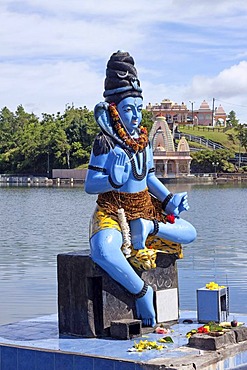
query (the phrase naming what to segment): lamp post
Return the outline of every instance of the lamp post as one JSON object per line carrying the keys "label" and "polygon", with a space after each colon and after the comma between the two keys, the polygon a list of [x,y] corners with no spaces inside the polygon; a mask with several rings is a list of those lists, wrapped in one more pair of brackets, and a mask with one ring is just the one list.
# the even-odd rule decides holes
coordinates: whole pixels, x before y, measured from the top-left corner
{"label": "lamp post", "polygon": [[49,179],[50,171],[50,153],[48,148],[47,155],[47,176]]}
{"label": "lamp post", "polygon": [[240,171],[241,163],[241,154],[240,149],[240,145],[239,143],[239,148],[238,161],[238,168]]}
{"label": "lamp post", "polygon": [[196,102],[192,101],[188,101],[191,103],[191,107],[192,119],[192,126],[194,123],[194,109],[193,106],[194,108],[194,103]]}
{"label": "lamp post", "polygon": [[69,170],[70,168],[70,151],[67,147],[66,152],[67,162],[67,166]]}
{"label": "lamp post", "polygon": [[217,176],[217,168],[219,164],[219,162],[212,162],[212,164],[214,167],[214,173],[216,179]]}
{"label": "lamp post", "polygon": [[211,125],[214,126],[214,115],[215,107],[214,106],[215,102],[215,98],[213,98],[212,109],[212,110]]}
{"label": "lamp post", "polygon": [[241,148],[242,144],[243,136],[244,135],[242,129],[245,126],[243,126],[240,124],[239,123],[240,130],[238,134],[239,144],[238,162],[238,168],[240,171],[241,163]]}

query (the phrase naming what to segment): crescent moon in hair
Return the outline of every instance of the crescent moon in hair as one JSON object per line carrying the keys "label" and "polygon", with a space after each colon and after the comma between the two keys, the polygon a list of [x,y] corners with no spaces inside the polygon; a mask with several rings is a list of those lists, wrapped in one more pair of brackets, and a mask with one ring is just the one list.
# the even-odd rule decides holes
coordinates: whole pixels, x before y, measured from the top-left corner
{"label": "crescent moon in hair", "polygon": [[117,73],[117,76],[120,78],[124,78],[128,76],[128,70],[124,75]]}

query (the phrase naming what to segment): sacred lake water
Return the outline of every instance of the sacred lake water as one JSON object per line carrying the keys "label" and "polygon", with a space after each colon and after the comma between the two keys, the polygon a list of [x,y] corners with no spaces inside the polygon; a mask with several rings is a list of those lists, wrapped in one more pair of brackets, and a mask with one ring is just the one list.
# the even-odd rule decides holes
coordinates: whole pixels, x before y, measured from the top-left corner
{"label": "sacred lake water", "polygon": [[[83,187],[66,188],[40,187],[0,187],[0,324],[8,323],[43,315],[57,312],[56,256],[60,253],[83,249],[88,249],[88,226],[90,217],[94,209],[96,196],[86,194]],[[184,247],[184,258],[178,261],[180,309],[196,310],[196,290],[211,281],[230,287],[230,311],[237,313],[247,313],[247,188],[246,184],[204,185],[183,184],[177,185],[169,184],[169,190],[173,192],[188,191],[190,210],[181,215],[196,227],[198,234],[196,241],[189,245]]]}

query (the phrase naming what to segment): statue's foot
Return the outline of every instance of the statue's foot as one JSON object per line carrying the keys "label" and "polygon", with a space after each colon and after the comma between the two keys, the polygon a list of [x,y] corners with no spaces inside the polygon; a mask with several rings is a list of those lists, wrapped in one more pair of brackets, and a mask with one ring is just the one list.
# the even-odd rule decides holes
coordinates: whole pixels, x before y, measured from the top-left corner
{"label": "statue's foot", "polygon": [[144,249],[145,247],[146,240],[149,234],[153,232],[154,228],[154,225],[152,221],[140,218],[135,220],[130,221],[131,237],[132,245],[135,250]]}
{"label": "statue's foot", "polygon": [[156,325],[155,314],[153,303],[153,290],[149,285],[146,293],[143,297],[136,299],[136,303],[137,315],[142,321],[143,326],[153,327]]}

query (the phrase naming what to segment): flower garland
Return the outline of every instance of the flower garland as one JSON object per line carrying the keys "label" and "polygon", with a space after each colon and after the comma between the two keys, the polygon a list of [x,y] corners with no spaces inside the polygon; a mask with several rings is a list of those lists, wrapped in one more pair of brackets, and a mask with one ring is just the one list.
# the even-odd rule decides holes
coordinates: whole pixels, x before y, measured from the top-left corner
{"label": "flower garland", "polygon": [[135,152],[142,151],[148,144],[148,133],[146,128],[142,126],[140,126],[140,134],[138,138],[133,138],[127,133],[122,124],[120,118],[119,114],[117,110],[116,105],[115,103],[111,103],[109,106],[109,110],[112,118],[113,120],[114,128],[116,132],[121,139],[128,147],[132,148]]}
{"label": "flower garland", "polygon": [[129,225],[126,218],[124,209],[123,208],[119,208],[121,209],[118,209],[118,218],[122,233],[123,237],[123,242],[122,251],[127,259],[128,258],[131,256],[131,241],[130,230]]}

